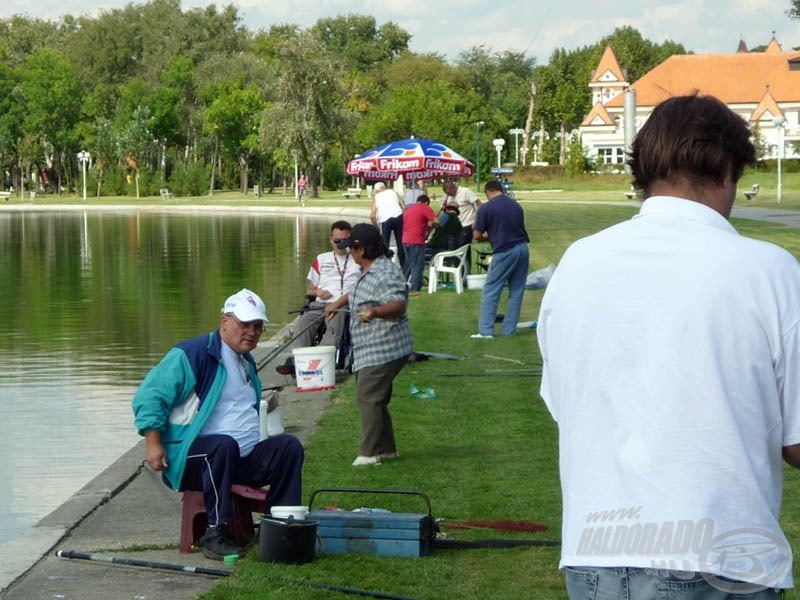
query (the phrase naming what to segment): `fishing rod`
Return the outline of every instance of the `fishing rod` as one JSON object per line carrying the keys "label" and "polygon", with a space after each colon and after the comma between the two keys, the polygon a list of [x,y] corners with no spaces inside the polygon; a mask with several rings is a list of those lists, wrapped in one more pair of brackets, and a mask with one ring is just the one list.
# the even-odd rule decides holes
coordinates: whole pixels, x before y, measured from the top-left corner
{"label": "fishing rod", "polygon": [[[259,372],[268,364],[280,355],[289,345],[314,326],[319,326],[321,322],[327,317],[324,312],[305,326],[296,331],[286,340],[282,342],[266,355],[262,360],[257,363],[257,372]],[[349,312],[349,308],[341,308],[331,312]],[[290,311],[289,315],[295,312],[302,312],[303,308],[298,311]]]}
{"label": "fishing rod", "polygon": [[[60,550],[55,553],[59,558],[85,560],[120,565],[183,572],[193,574],[200,574],[226,578],[234,573],[230,570],[216,569],[135,559],[91,553],[86,553],[67,550]],[[413,598],[372,591],[314,582],[298,579],[293,579],[266,574],[264,578],[278,583],[312,587],[313,588],[334,591],[345,594],[359,595],[388,600],[414,600]]]}
{"label": "fishing rod", "polygon": [[438,376],[453,377],[487,377],[501,375],[532,376],[541,375],[542,371],[541,367],[536,368],[526,369],[492,369],[475,372],[443,373],[438,374]]}

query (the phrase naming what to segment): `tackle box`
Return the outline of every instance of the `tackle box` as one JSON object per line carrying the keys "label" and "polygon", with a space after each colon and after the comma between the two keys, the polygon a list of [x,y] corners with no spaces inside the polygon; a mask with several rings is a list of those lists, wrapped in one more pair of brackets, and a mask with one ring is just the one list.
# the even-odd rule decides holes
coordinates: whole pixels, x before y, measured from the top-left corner
{"label": "tackle box", "polygon": [[[424,492],[405,490],[378,490],[351,488],[322,488],[314,491],[309,502],[309,512],[306,518],[318,522],[317,534],[318,538],[317,552],[326,553],[362,553],[382,556],[405,557],[418,557],[431,555],[436,524],[431,510],[430,498]],[[414,495],[422,498],[427,506],[427,513],[410,513],[390,512],[380,509],[343,510],[336,508],[313,509],[313,504],[317,495],[324,492],[371,494],[399,494]]]}

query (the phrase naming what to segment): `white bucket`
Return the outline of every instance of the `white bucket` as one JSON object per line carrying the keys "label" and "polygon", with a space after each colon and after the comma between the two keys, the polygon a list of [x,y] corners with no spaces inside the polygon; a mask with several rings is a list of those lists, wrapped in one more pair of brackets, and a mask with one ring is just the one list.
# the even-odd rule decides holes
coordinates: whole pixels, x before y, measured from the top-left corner
{"label": "white bucket", "polygon": [[274,517],[287,519],[291,517],[297,520],[304,520],[308,513],[308,506],[272,506],[269,513]]}
{"label": "white bucket", "polygon": [[485,284],[486,278],[486,274],[471,274],[466,276],[466,283],[467,289],[475,290],[479,289],[483,289]]}
{"label": "white bucket", "polygon": [[294,348],[293,353],[296,375],[296,388],[297,392],[306,391],[318,391],[335,389],[335,358],[336,350],[335,346],[313,346],[311,347]]}

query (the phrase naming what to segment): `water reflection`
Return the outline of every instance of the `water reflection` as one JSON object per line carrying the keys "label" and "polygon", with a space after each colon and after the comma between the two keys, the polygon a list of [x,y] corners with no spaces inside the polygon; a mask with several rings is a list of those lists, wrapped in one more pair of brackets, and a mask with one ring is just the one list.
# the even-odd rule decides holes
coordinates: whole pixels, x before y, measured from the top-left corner
{"label": "water reflection", "polygon": [[129,404],[132,393],[147,370],[177,341],[216,327],[223,298],[246,285],[264,297],[271,323],[267,335],[292,318],[286,313],[302,304],[307,270],[313,256],[326,248],[330,220],[246,215],[177,215],[128,211],[116,213],[0,213],[0,306],[5,308],[0,330],[0,434],[5,447],[0,476],[0,543],[10,540],[60,504],[136,442]]}

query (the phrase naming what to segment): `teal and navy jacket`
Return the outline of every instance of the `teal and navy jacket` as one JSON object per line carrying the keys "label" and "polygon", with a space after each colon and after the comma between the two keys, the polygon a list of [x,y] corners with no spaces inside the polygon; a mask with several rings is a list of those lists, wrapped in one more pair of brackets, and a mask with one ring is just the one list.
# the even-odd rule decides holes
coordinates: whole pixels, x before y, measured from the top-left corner
{"label": "teal and navy jacket", "polygon": [[[181,483],[189,448],[199,434],[218,403],[227,375],[221,357],[221,338],[219,330],[181,342],[172,348],[147,375],[132,400],[132,406],[135,417],[135,424],[140,436],[153,429],[161,430],[168,466],[164,474],[169,485],[177,491]],[[247,362],[251,381],[256,393],[254,408],[258,414],[258,405],[261,395],[261,385],[252,355],[248,353],[243,355]]]}

